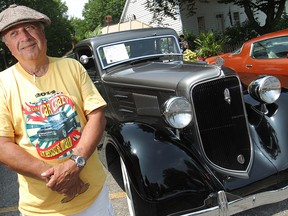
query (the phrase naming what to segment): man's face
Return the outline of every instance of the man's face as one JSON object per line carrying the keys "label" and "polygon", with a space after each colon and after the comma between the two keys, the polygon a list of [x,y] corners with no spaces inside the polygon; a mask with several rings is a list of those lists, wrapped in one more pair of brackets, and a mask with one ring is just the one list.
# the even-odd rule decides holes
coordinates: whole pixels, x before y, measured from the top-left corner
{"label": "man's face", "polygon": [[4,40],[7,47],[8,47],[12,54],[19,62],[27,60],[34,60],[36,61],[42,57],[46,55],[47,45],[45,34],[43,28],[40,23],[36,22],[32,22],[30,23],[24,23],[16,25],[4,31]]}

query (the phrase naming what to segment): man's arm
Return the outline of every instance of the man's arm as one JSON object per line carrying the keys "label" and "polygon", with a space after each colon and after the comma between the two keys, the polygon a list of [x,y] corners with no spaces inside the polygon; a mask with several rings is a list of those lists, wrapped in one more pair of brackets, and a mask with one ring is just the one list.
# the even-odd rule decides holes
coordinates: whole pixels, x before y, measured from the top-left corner
{"label": "man's arm", "polygon": [[[47,186],[53,190],[57,191],[59,193],[63,193],[67,194],[68,192],[72,195],[81,191],[81,187],[84,183],[81,181],[79,181],[79,175],[82,168],[77,167],[74,161],[68,160],[63,163],[54,166],[42,174],[42,176],[47,177],[51,176],[51,178],[47,184]],[[104,130],[106,125],[106,120],[104,114],[104,109],[101,107],[91,112],[87,117],[87,123],[84,128],[79,142],[76,147],[73,151],[73,154],[81,156],[88,160],[91,155],[92,155],[101,139]],[[79,185],[79,187],[76,186]]]}
{"label": "man's arm", "polygon": [[45,181],[49,180],[45,177],[41,176],[41,173],[45,171],[51,167],[51,166],[27,153],[25,150],[15,143],[13,138],[7,137],[0,137],[0,163],[4,164],[5,165],[10,169],[20,174],[40,180]]}
{"label": "man's arm", "polygon": [[74,154],[81,156],[88,160],[95,150],[101,139],[106,126],[106,120],[104,114],[104,108],[102,107],[91,112],[87,117],[87,123],[84,128],[82,133],[81,138],[75,149],[73,151]]}

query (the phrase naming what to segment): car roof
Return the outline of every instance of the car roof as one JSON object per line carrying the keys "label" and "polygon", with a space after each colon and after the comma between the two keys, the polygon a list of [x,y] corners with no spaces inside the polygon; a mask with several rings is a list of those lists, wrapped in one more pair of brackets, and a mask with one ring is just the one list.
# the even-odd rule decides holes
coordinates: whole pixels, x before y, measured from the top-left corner
{"label": "car roof", "polygon": [[175,30],[174,30],[170,28],[164,28],[159,27],[155,28],[149,28],[130,30],[122,31],[105,34],[100,35],[80,41],[76,46],[77,47],[83,45],[92,44],[97,47],[101,45],[103,45],[116,42],[118,41],[127,40],[138,38],[169,35],[173,35],[177,38],[178,36]]}
{"label": "car roof", "polygon": [[253,43],[253,42],[262,40],[275,37],[288,36],[288,29],[284,29],[286,30],[282,30],[269,33],[256,37],[247,41],[247,43]]}

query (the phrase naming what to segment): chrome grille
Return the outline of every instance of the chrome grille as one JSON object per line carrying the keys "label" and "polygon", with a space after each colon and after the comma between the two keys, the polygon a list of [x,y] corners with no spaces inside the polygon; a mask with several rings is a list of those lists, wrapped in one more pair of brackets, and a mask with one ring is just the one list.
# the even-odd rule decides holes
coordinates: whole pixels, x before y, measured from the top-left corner
{"label": "chrome grille", "polygon": [[[243,105],[242,94],[237,77],[231,77],[223,79],[215,80],[197,85],[193,89],[192,94],[192,98],[194,106],[203,149],[206,156],[213,164],[229,170],[244,171],[246,170],[250,160],[250,142]],[[241,159],[239,163],[239,155]]]}

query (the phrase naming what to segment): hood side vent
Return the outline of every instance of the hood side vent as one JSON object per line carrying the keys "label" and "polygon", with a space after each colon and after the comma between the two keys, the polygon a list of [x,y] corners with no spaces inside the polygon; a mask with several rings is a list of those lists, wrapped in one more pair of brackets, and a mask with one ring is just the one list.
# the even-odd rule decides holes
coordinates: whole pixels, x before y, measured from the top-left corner
{"label": "hood side vent", "polygon": [[115,91],[113,97],[116,99],[111,103],[113,103],[115,108],[118,108],[118,111],[122,113],[122,115],[135,115],[136,113],[136,109],[135,104],[133,99],[132,94],[131,92],[121,91]]}
{"label": "hood side vent", "polygon": [[134,93],[133,92],[133,96],[136,106],[137,114],[140,115],[156,116],[160,116],[161,114],[158,101],[157,96]]}

